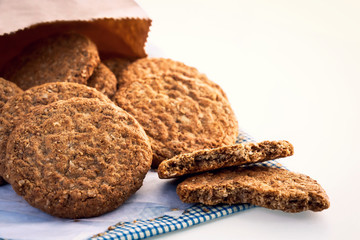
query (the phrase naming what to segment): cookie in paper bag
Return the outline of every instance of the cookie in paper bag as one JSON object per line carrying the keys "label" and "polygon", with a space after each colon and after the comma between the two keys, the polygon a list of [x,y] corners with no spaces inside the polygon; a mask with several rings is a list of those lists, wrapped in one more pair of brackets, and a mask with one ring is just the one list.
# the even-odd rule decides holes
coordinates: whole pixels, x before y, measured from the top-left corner
{"label": "cookie in paper bag", "polygon": [[47,38],[41,39],[29,45],[17,56],[5,65],[2,69],[2,75],[9,80],[17,84],[21,89],[26,90],[34,86],[50,82],[72,82],[86,84],[88,79],[92,74],[94,70],[100,61],[97,48],[93,42],[83,35],[71,33],[54,35]]}
{"label": "cookie in paper bag", "polygon": [[144,178],[151,165],[152,153],[148,138],[139,123],[129,114],[114,104],[97,99],[79,98],[73,98],[68,100],[58,101],[49,105],[36,107],[27,115],[24,123],[17,126],[10,136],[7,148],[7,157],[5,177],[17,194],[21,195],[28,203],[37,208],[52,215],[65,218],[80,218],[97,216],[113,210],[118,207],[141,186]]}

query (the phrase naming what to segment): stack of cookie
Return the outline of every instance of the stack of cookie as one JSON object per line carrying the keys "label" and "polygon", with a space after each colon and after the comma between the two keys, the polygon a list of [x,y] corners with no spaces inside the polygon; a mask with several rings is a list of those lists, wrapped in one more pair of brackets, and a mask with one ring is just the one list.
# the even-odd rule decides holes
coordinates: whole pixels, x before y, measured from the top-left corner
{"label": "stack of cookie", "polygon": [[115,76],[100,60],[96,46],[87,37],[72,33],[68,33],[49,37],[34,43],[25,49],[2,69],[2,75],[11,81],[1,78],[0,150],[0,175],[11,184],[14,190],[33,206],[55,216],[69,218],[76,218],[97,216],[115,209],[141,187],[143,179],[150,168],[152,160],[152,151],[148,136],[135,118],[113,103],[110,99],[116,92],[117,80]]}
{"label": "stack of cookie", "polygon": [[[116,208],[141,187],[144,178],[150,167],[159,168],[159,176],[163,178],[174,177],[252,162],[259,162],[292,155],[292,145],[285,141],[243,145],[234,145],[238,134],[238,124],[226,95],[220,87],[194,68],[173,60],[148,58],[138,59],[112,58],[101,61],[95,44],[85,36],[73,33],[66,33],[39,40],[27,47],[16,57],[3,67],[1,75],[8,80],[0,79],[0,175],[11,184],[14,190],[33,206],[55,216],[70,218],[92,217],[108,212]],[[186,202],[199,202],[207,204],[248,202],[264,206],[284,205],[280,199],[288,186],[303,176],[272,169],[252,169],[237,168],[213,172],[187,179],[178,188],[179,197]],[[263,185],[264,174],[274,181],[274,177],[294,179],[288,185],[270,186],[280,194],[274,195],[246,189],[241,185],[233,186],[235,182]],[[267,203],[261,204],[242,197],[245,193]],[[295,198],[285,207],[277,209],[287,210],[291,207],[299,209],[298,205],[291,204]],[[313,182],[315,195],[322,189]],[[264,193],[271,197],[265,201]],[[251,174],[252,179],[242,179]],[[223,187],[234,189],[231,193]],[[305,196],[310,189],[304,188]],[[313,204],[319,204],[314,197]],[[300,188],[295,184],[296,191]]]}

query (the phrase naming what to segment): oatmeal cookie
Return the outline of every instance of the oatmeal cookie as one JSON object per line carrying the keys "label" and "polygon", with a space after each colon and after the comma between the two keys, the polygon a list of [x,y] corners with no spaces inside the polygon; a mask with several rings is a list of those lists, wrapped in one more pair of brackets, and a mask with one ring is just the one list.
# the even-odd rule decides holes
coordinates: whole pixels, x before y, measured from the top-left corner
{"label": "oatmeal cookie", "polygon": [[95,88],[110,98],[112,98],[115,93],[117,89],[117,80],[115,76],[111,70],[102,63],[100,63],[95,70],[93,74],[89,79],[88,82],[88,86]]}
{"label": "oatmeal cookie", "polygon": [[202,203],[208,205],[214,205],[222,203],[229,204],[247,203],[271,209],[281,210],[287,212],[299,212],[308,210],[319,211],[329,208],[330,204],[329,199],[325,191],[316,181],[305,175],[291,172],[285,169],[257,166],[251,167],[236,167],[210,172],[200,174],[186,179],[177,186],[177,193],[182,201],[188,203]]}
{"label": "oatmeal cookie", "polygon": [[118,80],[119,86],[117,87],[121,88],[126,82],[130,82],[135,81],[138,79],[143,79],[149,76],[158,76],[167,73],[186,76],[184,77],[196,78],[202,81],[210,86],[215,90],[219,91],[224,98],[228,98],[225,93],[220,86],[208,79],[206,75],[201,73],[194,67],[188,66],[181,62],[170,59],[162,58],[143,58],[137,60],[126,66],[122,72],[121,76]]}
{"label": "oatmeal cookie", "polygon": [[181,74],[174,73],[170,73],[139,79],[126,83],[126,85],[118,90],[113,99],[119,106],[134,116],[144,128],[150,139],[154,153],[153,162],[153,167],[157,167],[161,161],[175,156],[179,154],[206,148],[214,148],[226,145],[234,144],[238,133],[238,124],[232,109],[228,101],[214,88],[197,78],[188,77]]}
{"label": "oatmeal cookie", "polygon": [[113,210],[118,207],[141,186],[146,173],[150,169],[152,153],[148,139],[144,131],[137,121],[129,114],[112,103],[100,101],[99,99],[79,98],[73,98],[68,100],[60,101],[44,106],[39,106],[33,109],[26,117],[23,124],[19,124],[11,135],[7,146],[6,179],[12,186],[14,190],[33,206],[52,215],[65,218],[80,218],[97,216]]}
{"label": "oatmeal cookie", "polygon": [[128,65],[132,63],[131,59],[130,61],[129,59],[116,57],[117,58],[110,58],[103,61],[103,62],[114,74],[117,80],[117,85],[119,86],[123,84],[122,75],[122,74],[124,70]]}
{"label": "oatmeal cookie", "polygon": [[190,153],[181,154],[160,163],[158,170],[159,178],[165,179],[168,178],[172,178],[194,173],[203,172],[231,166],[237,166],[251,163],[262,162],[279,158],[293,155],[294,151],[293,146],[287,141],[264,141],[259,143],[249,142],[225,146],[212,149],[206,149],[200,150]]}
{"label": "oatmeal cookie", "polygon": [[40,85],[44,83],[53,82],[73,82],[86,84],[88,79],[92,74],[96,66],[99,64],[100,60],[96,46],[92,41],[85,36],[73,33],[54,35],[37,41],[27,47],[17,56],[2,68],[2,75],[7,79],[17,84],[21,89],[26,90],[34,86]]}
{"label": "oatmeal cookie", "polygon": [[29,89],[21,94],[19,94],[9,100],[3,107],[0,116],[0,157],[0,176],[3,175],[6,150],[6,146],[8,138],[12,131],[25,115],[31,111],[34,106],[45,105],[61,100],[66,100],[74,97],[93,98],[97,98],[109,102],[111,101],[104,95],[95,89],[81,84],[65,82],[57,82],[53,83],[48,83]]}
{"label": "oatmeal cookie", "polygon": [[[6,80],[0,77],[0,112],[5,103],[12,97],[23,92],[16,84]],[[6,184],[5,180],[1,177],[0,178],[0,186]],[[2,138],[1,136],[0,139]]]}

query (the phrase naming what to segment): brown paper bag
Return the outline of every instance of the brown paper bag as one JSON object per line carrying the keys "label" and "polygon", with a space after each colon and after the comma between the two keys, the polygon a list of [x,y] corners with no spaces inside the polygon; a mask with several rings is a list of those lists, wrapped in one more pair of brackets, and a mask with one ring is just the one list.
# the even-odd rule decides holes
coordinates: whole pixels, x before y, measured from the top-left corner
{"label": "brown paper bag", "polygon": [[27,45],[37,40],[59,32],[77,32],[88,36],[97,46],[101,57],[118,56],[133,58],[145,57],[146,55],[144,48],[151,22],[144,11],[132,0],[70,0],[58,1],[36,0],[23,0],[19,1],[7,0],[2,0],[0,6],[0,69],[7,62],[19,53]]}

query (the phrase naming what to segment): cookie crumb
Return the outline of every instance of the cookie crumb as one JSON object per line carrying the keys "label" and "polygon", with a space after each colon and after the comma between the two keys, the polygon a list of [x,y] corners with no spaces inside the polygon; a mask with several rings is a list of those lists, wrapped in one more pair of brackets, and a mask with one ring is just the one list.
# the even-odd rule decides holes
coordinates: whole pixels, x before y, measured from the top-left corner
{"label": "cookie crumb", "polygon": [[108,228],[108,232],[109,231],[116,229],[116,227],[114,226],[109,226]]}

